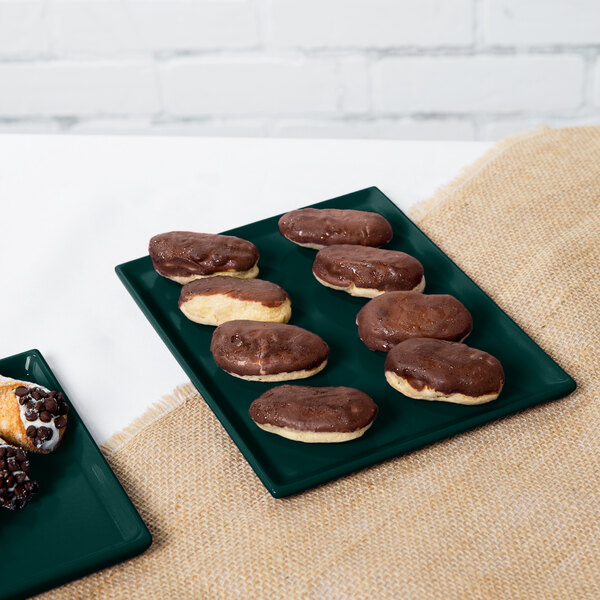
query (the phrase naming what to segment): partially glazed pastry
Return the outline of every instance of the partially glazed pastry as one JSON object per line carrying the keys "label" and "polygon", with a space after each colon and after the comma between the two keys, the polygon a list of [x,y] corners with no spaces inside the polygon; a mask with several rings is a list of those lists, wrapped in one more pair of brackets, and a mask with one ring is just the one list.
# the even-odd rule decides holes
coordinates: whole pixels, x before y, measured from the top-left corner
{"label": "partially glazed pastry", "polygon": [[278,323],[240,320],[226,322],[215,329],[212,339],[210,349],[217,365],[229,374],[246,380],[268,382],[300,379],[310,377],[325,368],[329,353],[329,347],[318,335],[296,326]]}
{"label": "partially glazed pastry", "polygon": [[323,285],[338,290],[344,291],[354,296],[367,297],[374,297],[389,291],[404,290],[423,291],[425,282],[422,265],[417,259],[403,252],[357,245],[344,244],[325,247],[317,253],[313,266],[313,275]]}
{"label": "partially glazed pastry", "polygon": [[392,228],[389,222],[382,216],[377,213],[347,209],[324,209],[306,208],[289,212],[281,217],[278,224],[281,234],[291,241],[299,245],[310,248],[319,249],[325,246],[340,244],[351,244],[378,247],[390,241],[393,236]]}
{"label": "partially glazed pastry", "polygon": [[160,275],[182,284],[201,278],[222,275],[243,278],[255,278],[258,273],[257,263],[259,258],[258,249],[251,242],[234,236],[180,231],[174,231],[153,236],[149,244],[149,252],[154,268]]}
{"label": "partially glazed pastry", "polygon": [[286,291],[275,283],[257,279],[242,279],[231,277],[216,276],[211,278],[198,279],[184,285],[179,298],[179,309],[192,321],[207,325],[217,325],[233,320],[269,321],[287,323],[291,315],[291,301]]}
{"label": "partially glazed pastry", "polygon": [[409,397],[427,400],[435,400],[468,405],[482,404],[496,399],[500,393],[504,383],[504,373],[500,362],[493,356],[485,352],[460,343],[427,338],[412,338],[397,345],[388,353],[385,364],[385,375],[388,382],[394,389]]}
{"label": "partially glazed pastry", "polygon": [[354,388],[342,387],[318,387],[282,385],[265,392],[250,405],[249,414],[253,421],[262,429],[289,439],[310,443],[325,443],[344,442],[361,437],[372,424],[377,414],[377,406],[368,395]]}
{"label": "partially glazed pastry", "polygon": [[38,491],[38,486],[36,482],[31,480],[29,475],[30,467],[29,461],[25,451],[12,445],[0,438],[0,507],[8,508],[10,510],[20,509],[31,500],[32,496]]}
{"label": "partially glazed pastry", "polygon": [[431,295],[410,291],[396,291],[385,293],[369,301],[358,313],[357,320],[360,338],[371,350],[388,352],[397,344],[407,339],[415,337],[427,337],[452,341],[462,341],[472,330],[472,318],[469,312],[460,301],[450,295]]}
{"label": "partially glazed pastry", "polygon": [[0,376],[0,436],[10,443],[18,446],[26,450],[38,453],[50,453],[59,445],[66,430],[68,407],[61,393],[50,390],[34,383],[26,382]]}

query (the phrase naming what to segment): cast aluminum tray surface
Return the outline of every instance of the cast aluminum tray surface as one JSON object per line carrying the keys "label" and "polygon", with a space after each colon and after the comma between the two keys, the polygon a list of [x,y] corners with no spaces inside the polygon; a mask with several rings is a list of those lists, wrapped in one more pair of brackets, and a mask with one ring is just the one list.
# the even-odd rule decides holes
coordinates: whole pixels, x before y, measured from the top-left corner
{"label": "cast aluminum tray surface", "polygon": [[117,266],[115,272],[271,494],[276,497],[285,497],[543,402],[563,397],[575,390],[575,382],[395,205],[377,188],[373,187],[312,205],[317,208],[348,208],[378,212],[392,223],[394,238],[384,247],[410,253],[423,263],[427,283],[425,293],[446,293],[455,295],[473,315],[473,331],[465,343],[493,354],[502,362],[506,377],[504,389],[497,400],[479,407],[410,399],[388,386],[384,376],[385,353],[371,351],[359,340],[355,321],[357,313],[367,300],[325,287],[317,282],[311,270],[316,251],[300,247],[284,238],[276,227],[279,215],[224,232],[250,240],[260,250],[259,277],[277,283],[287,290],[292,300],[292,323],[317,333],[329,344],[331,352],[328,367],[316,376],[292,383],[316,386],[345,385],[355,387],[369,394],[379,406],[379,413],[373,425],[361,439],[339,444],[302,444],[262,431],[249,418],[248,409],[252,401],[275,384],[245,381],[228,375],[217,367],[208,348],[214,328],[192,323],[179,311],[177,303],[181,286],[156,274],[149,255]]}

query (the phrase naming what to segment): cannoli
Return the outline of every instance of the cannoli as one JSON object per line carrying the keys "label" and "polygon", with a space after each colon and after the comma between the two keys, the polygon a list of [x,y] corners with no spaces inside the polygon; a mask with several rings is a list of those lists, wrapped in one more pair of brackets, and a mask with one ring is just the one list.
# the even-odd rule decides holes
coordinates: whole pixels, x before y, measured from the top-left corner
{"label": "cannoli", "polygon": [[31,480],[29,476],[29,461],[25,451],[8,443],[0,437],[0,506],[11,510],[20,509],[25,505],[38,490],[38,486],[36,482]]}
{"label": "cannoli", "polygon": [[62,393],[53,391],[36,384],[0,376],[0,437],[28,451],[39,453],[50,453],[58,446],[64,434],[67,424],[68,407]]}

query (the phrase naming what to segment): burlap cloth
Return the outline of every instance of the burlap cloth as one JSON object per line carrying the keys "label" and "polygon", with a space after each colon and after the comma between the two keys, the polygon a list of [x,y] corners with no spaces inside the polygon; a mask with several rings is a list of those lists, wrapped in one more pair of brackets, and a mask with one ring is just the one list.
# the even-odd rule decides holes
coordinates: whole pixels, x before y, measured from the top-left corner
{"label": "burlap cloth", "polygon": [[190,386],[184,389],[106,446],[108,459],[154,536],[154,545],[144,555],[44,595],[48,599],[282,598],[537,599],[600,599],[599,333],[600,289],[600,127],[538,131],[504,141],[414,213],[419,225],[576,379],[579,389],[567,399],[549,403],[289,499],[272,499],[208,408]]}

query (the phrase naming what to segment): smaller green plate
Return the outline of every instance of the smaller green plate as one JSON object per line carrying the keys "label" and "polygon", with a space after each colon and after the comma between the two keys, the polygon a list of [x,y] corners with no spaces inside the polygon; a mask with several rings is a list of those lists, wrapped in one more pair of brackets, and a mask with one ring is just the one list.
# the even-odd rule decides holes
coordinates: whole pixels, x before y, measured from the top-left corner
{"label": "smaller green plate", "polygon": [[[150,546],[152,539],[149,532],[66,395],[69,408],[69,423],[61,445],[56,451],[48,455],[29,454],[32,478],[39,482],[40,491],[24,509],[14,511],[0,508],[0,600],[15,600],[29,597],[132,557],[142,552]],[[0,359],[0,374],[13,378],[33,382],[53,390],[64,392],[38,349]]]}
{"label": "smaller green plate", "polygon": [[149,255],[118,266],[116,273],[272,495],[282,497],[296,493],[537,404],[565,396],[575,389],[575,382],[529,337],[396,206],[374,187],[313,205],[318,208],[343,208],[378,212],[391,222],[395,235],[386,248],[404,251],[418,258],[424,266],[427,294],[449,293],[458,298],[473,315],[474,328],[466,343],[495,355],[504,367],[506,382],[500,398],[478,407],[410,399],[388,386],[384,374],[385,353],[369,351],[357,335],[356,314],[367,301],[320,285],[311,273],[316,251],[294,245],[278,232],[278,215],[225,232],[252,241],[260,251],[259,277],[275,282],[288,291],[292,301],[292,323],[317,333],[329,344],[331,350],[327,368],[309,379],[293,382],[299,385],[356,387],[371,396],[380,408],[373,426],[358,440],[337,444],[302,444],[260,430],[248,416],[250,403],[274,385],[247,381],[230,376],[218,368],[209,350],[213,328],[190,322],[177,307],[181,286],[155,273]]}

